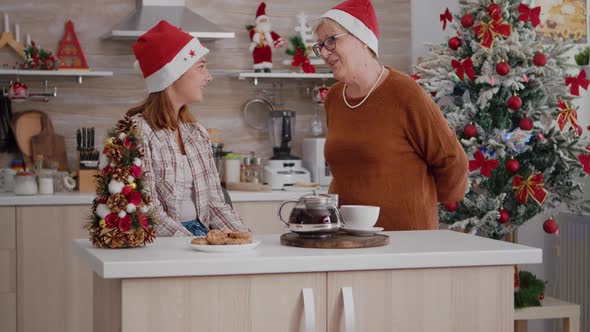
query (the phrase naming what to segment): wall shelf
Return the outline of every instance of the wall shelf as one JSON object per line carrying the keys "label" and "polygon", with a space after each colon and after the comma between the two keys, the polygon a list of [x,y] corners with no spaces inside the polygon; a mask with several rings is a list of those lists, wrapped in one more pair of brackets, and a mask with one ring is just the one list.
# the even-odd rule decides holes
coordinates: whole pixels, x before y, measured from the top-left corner
{"label": "wall shelf", "polygon": [[78,83],[81,84],[83,77],[102,77],[113,76],[113,72],[109,71],[102,71],[80,70],[32,70],[10,69],[8,70],[4,69],[0,69],[0,75],[25,76],[42,76],[46,77],[53,76],[72,76],[78,78]]}
{"label": "wall shelf", "polygon": [[333,79],[334,77],[332,73],[311,73],[289,72],[272,72],[268,73],[262,72],[241,72],[237,75],[240,80],[251,79],[253,80],[254,85],[258,85],[258,79],[263,79],[318,79],[322,80]]}

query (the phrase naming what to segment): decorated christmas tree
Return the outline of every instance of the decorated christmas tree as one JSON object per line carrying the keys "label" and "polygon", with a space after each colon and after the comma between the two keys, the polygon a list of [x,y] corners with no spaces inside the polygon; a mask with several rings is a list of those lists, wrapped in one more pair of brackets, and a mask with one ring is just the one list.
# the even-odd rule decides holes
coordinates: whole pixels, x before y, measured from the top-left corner
{"label": "decorated christmas tree", "polygon": [[155,237],[155,226],[156,221],[150,209],[150,199],[144,190],[142,159],[144,154],[140,147],[141,136],[139,130],[130,118],[126,116],[107,135],[103,152],[100,157],[99,167],[100,173],[96,175],[96,197],[93,202],[92,214],[88,226],[91,243],[100,248],[119,248],[136,247],[152,242]]}
{"label": "decorated christmas tree", "polygon": [[439,16],[444,29],[456,29],[456,34],[444,45],[431,45],[431,56],[416,67],[416,72],[413,76],[433,97],[462,144],[469,158],[469,188],[463,201],[443,203],[439,210],[440,222],[498,240],[538,214],[547,215],[544,225],[545,232],[557,233],[557,224],[553,217],[556,207],[562,203],[573,212],[589,211],[589,203],[582,198],[582,179],[590,170],[590,154],[581,138],[582,128],[577,119],[577,110],[571,102],[589,83],[583,70],[570,77],[566,71],[575,69],[567,64],[567,52],[573,47],[560,42],[548,45],[542,43],[535,30],[540,21],[540,7],[530,7],[527,1],[511,0],[460,0],[461,12],[454,16],[448,9]]}

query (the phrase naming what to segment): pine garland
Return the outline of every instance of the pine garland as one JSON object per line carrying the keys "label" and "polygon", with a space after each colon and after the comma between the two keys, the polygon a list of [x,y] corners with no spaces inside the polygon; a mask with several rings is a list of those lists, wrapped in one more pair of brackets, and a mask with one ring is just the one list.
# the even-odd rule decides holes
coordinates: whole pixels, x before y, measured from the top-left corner
{"label": "pine garland", "polygon": [[522,308],[532,306],[542,306],[540,300],[544,293],[545,289],[545,282],[539,279],[533,274],[527,271],[519,271],[519,279],[520,283],[519,288],[515,291],[514,296],[514,302],[515,308]]}

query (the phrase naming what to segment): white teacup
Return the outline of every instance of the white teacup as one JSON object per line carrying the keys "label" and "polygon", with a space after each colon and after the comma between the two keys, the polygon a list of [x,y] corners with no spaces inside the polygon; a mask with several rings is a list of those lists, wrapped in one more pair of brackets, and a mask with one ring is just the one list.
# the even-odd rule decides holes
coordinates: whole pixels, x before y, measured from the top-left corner
{"label": "white teacup", "polygon": [[376,223],[378,219],[380,211],[380,207],[376,206],[356,205],[341,205],[340,208],[340,213],[342,217],[343,221],[344,227],[354,229],[371,229]]}

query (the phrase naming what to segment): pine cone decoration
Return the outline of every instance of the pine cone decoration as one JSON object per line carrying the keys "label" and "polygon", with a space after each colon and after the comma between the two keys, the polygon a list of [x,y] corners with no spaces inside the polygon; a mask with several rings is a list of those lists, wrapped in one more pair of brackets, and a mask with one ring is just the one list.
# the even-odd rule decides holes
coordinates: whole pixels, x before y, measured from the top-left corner
{"label": "pine cone decoration", "polygon": [[121,182],[125,182],[130,174],[129,168],[127,167],[117,167],[117,168],[113,170],[111,175],[112,179],[117,180]]}
{"label": "pine cone decoration", "polygon": [[121,210],[125,210],[126,206],[127,206],[128,202],[125,196],[124,195],[119,193],[120,194],[114,194],[109,197],[107,201],[107,204],[110,210],[114,213],[118,214]]}
{"label": "pine cone decoration", "polygon": [[115,145],[108,149],[107,155],[110,161],[118,165],[122,163],[121,162],[124,147],[123,147],[119,145]]}
{"label": "pine cone decoration", "polygon": [[137,247],[143,244],[145,239],[145,234],[144,229],[140,228],[133,232],[129,232],[126,234],[127,238],[127,242],[129,246],[133,247]]}
{"label": "pine cone decoration", "polygon": [[110,245],[111,248],[118,248],[125,247],[126,245],[126,234],[116,231],[113,237],[112,238]]}
{"label": "pine cone decoration", "polygon": [[145,243],[152,243],[154,240],[156,235],[156,231],[154,227],[149,227],[146,232],[145,241]]}
{"label": "pine cone decoration", "polygon": [[125,115],[124,118],[117,122],[116,129],[117,134],[122,133],[127,133],[131,131],[135,128],[135,124],[128,115]]}

